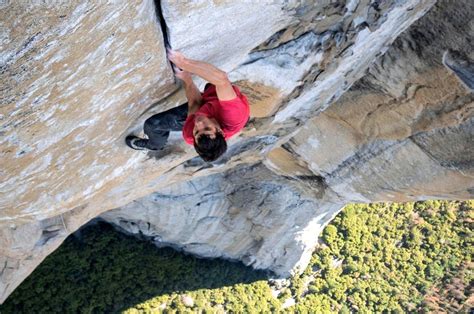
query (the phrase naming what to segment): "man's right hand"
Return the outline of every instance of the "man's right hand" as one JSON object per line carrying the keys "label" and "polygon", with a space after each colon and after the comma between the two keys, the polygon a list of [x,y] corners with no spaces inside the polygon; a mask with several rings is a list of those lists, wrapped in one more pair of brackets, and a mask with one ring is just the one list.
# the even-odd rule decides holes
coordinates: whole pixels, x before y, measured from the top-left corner
{"label": "man's right hand", "polygon": [[175,76],[181,80],[186,84],[192,82],[192,77],[190,73],[186,71],[182,70],[177,67],[172,67],[174,68]]}
{"label": "man's right hand", "polygon": [[219,100],[224,101],[235,99],[237,96],[231,83],[228,78],[227,73],[210,64],[205,62],[186,58],[181,52],[175,51],[167,48],[168,57],[171,62],[181,69],[188,72],[199,76],[205,80],[216,86],[216,93]]}
{"label": "man's right hand", "polygon": [[169,48],[167,48],[167,51],[168,59],[179,68],[183,68],[184,65],[187,59],[186,58],[181,52],[172,50]]}

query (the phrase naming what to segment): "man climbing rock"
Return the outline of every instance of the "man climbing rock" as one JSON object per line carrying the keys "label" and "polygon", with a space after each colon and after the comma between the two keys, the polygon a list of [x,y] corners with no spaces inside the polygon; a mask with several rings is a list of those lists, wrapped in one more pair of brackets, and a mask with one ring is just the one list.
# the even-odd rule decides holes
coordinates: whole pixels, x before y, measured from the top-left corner
{"label": "man climbing rock", "polygon": [[[139,150],[160,150],[165,146],[170,131],[182,131],[185,142],[193,146],[203,160],[212,161],[221,156],[227,149],[227,140],[241,130],[249,120],[249,106],[246,96],[241,93],[238,87],[232,85],[225,72],[208,63],[187,58],[180,52],[168,50],[168,58],[175,66],[176,77],[183,81],[188,103],[162,113],[157,114],[147,119],[144,124],[144,133],[148,136],[148,140],[131,135],[127,136],[126,142],[129,147]],[[208,81],[202,94],[192,81],[192,73]]]}

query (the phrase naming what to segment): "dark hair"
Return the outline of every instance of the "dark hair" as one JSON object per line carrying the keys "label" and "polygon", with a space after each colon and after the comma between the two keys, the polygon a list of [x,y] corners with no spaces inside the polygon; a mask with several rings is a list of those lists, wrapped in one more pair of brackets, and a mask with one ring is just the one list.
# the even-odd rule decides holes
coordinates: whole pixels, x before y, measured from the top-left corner
{"label": "dark hair", "polygon": [[199,136],[198,141],[194,140],[194,147],[196,151],[203,160],[209,162],[218,159],[221,155],[225,153],[227,149],[227,145],[226,141],[224,137],[220,132],[216,132],[215,138],[213,140],[209,135],[205,134]]}

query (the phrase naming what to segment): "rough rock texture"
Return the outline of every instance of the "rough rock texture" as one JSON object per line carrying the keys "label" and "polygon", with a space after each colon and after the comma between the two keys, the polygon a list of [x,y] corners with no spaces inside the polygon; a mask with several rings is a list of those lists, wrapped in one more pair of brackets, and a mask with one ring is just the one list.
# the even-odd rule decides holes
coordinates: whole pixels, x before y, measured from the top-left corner
{"label": "rough rock texture", "polygon": [[[258,268],[266,268],[284,276],[305,266],[316,243],[318,233],[347,202],[398,201],[434,198],[472,198],[474,194],[473,97],[441,63],[442,53],[449,48],[462,51],[473,58],[474,4],[469,0],[450,1],[420,0],[398,1],[262,1],[161,1],[157,14],[152,0],[105,3],[88,2],[53,5],[25,2],[0,4],[1,137],[0,230],[0,303],[50,253],[61,244],[65,237],[99,214],[106,219],[126,231],[150,236],[158,245],[170,245],[201,256],[236,259]],[[205,60],[222,67],[250,98],[252,121],[242,134],[231,141],[228,153],[214,164],[203,163],[181,139],[179,133],[172,134],[169,147],[155,154],[127,150],[122,138],[131,131],[138,132],[145,117],[185,102],[184,94],[177,87],[165,55],[160,13],[164,16],[169,44],[190,57]]]}
{"label": "rough rock texture", "polygon": [[318,201],[311,189],[301,187],[299,183],[290,181],[273,173],[262,164],[240,166],[226,172],[208,176],[173,185],[129,204],[118,210],[109,211],[100,217],[129,232],[151,237],[155,244],[171,246],[205,257],[222,257],[234,260],[240,260],[259,269],[270,269],[283,275],[295,267],[304,268],[308,263],[317,240],[315,236],[340,209],[342,205]]}

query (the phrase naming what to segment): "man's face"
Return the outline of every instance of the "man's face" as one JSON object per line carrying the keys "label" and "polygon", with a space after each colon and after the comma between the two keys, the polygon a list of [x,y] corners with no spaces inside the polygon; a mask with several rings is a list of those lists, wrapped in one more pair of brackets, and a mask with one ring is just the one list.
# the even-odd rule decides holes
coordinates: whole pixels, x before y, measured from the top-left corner
{"label": "man's face", "polygon": [[206,117],[206,116],[201,115],[197,115],[195,118],[195,123],[193,131],[193,135],[196,142],[198,142],[200,136],[203,135],[209,135],[210,138],[213,139],[216,137],[216,133],[218,132],[222,132],[219,125],[215,119]]}

